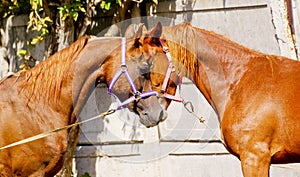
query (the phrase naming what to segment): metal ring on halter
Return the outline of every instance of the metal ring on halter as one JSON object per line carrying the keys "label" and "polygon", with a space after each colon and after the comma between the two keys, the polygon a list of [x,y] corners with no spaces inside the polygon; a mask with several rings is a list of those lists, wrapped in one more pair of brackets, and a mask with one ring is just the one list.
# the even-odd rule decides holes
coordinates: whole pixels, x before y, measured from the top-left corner
{"label": "metal ring on halter", "polygon": [[160,90],[158,93],[158,97],[161,98],[166,98],[165,95],[165,90]]}
{"label": "metal ring on halter", "polygon": [[163,89],[162,88],[159,92],[160,96],[161,95],[165,94],[165,90]]}
{"label": "metal ring on halter", "polygon": [[128,68],[126,64],[124,65],[123,63],[120,68],[122,72],[128,71]]}
{"label": "metal ring on halter", "polygon": [[141,98],[141,94],[138,90],[135,94],[134,92],[135,101],[139,101]]}

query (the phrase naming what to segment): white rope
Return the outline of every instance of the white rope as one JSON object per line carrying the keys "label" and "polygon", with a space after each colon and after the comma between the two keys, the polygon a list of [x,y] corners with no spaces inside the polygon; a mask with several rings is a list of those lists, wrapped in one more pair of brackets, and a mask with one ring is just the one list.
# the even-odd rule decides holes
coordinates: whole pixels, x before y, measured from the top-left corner
{"label": "white rope", "polygon": [[19,145],[34,141],[40,139],[47,137],[63,130],[65,130],[78,125],[89,122],[90,121],[101,118],[107,115],[114,113],[116,111],[113,109],[111,110],[109,110],[98,115],[83,121],[72,124],[59,128],[48,131],[31,137],[15,142],[2,147],[0,147],[0,150],[2,150]]}

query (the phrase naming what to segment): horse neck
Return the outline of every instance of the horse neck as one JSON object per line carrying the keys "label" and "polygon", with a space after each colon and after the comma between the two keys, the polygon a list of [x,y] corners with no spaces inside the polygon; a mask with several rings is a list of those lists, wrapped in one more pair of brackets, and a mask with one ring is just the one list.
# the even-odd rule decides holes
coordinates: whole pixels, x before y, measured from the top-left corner
{"label": "horse neck", "polygon": [[85,47],[78,56],[77,60],[72,67],[72,71],[73,79],[69,81],[69,85],[72,86],[73,105],[74,109],[73,114],[77,114],[80,113],[84,105],[92,92],[95,88],[96,82],[99,77],[106,77],[106,75],[101,75],[103,74],[103,70],[102,66],[105,61],[112,53],[115,49],[121,45],[121,38],[97,38],[91,40]]}
{"label": "horse neck", "polygon": [[69,83],[73,78],[70,70],[73,64],[75,59],[86,44],[88,40],[88,37],[84,37],[77,41],[69,47],[58,52],[53,55],[46,60],[40,63],[36,66],[27,71],[17,73],[16,77],[19,82],[18,94],[26,97],[25,101],[28,106],[35,110],[44,109],[49,109],[53,112],[59,112],[63,114],[69,114],[72,108],[72,104],[68,103],[70,99],[71,89]]}
{"label": "horse neck", "polygon": [[28,102],[38,103],[37,106],[42,106],[42,109],[50,109],[58,112],[65,117],[70,118],[69,122],[74,122],[77,114],[78,116],[89,96],[95,87],[95,83],[98,76],[99,69],[102,63],[109,54],[115,49],[115,45],[120,44],[120,40],[115,39],[99,40],[88,40],[88,38],[83,38],[78,40],[69,47],[55,54],[32,69],[21,74],[24,79],[20,89],[20,94],[25,93],[28,98]]}
{"label": "horse neck", "polygon": [[[254,57],[260,53],[252,51],[233,42],[217,34],[193,27],[188,24],[184,24],[178,26],[164,29],[164,35],[169,42],[169,49],[174,59],[179,63],[180,63],[185,70],[185,76],[192,80],[204,96],[208,102],[214,109],[220,118],[222,118],[226,103],[230,98],[233,89],[243,75],[246,71],[247,64],[250,58]],[[170,39],[172,39],[170,43]]]}

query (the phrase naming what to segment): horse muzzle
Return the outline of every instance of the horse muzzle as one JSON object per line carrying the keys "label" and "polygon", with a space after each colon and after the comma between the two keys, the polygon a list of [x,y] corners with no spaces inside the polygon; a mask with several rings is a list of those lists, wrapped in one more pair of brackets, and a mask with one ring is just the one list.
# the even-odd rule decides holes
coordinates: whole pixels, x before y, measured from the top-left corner
{"label": "horse muzzle", "polygon": [[149,111],[151,112],[141,111],[140,116],[140,122],[148,128],[151,127],[158,125],[158,124],[166,119],[168,115],[166,111],[163,109],[159,109],[161,110]]}

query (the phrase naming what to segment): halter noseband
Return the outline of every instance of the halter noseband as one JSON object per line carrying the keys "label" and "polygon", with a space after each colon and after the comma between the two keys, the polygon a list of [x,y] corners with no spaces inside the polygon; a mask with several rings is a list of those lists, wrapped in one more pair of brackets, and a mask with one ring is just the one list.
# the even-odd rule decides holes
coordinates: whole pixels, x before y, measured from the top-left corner
{"label": "halter noseband", "polygon": [[[122,49],[121,53],[122,57],[121,58],[122,62],[119,70],[115,75],[111,81],[108,88],[108,94],[111,95],[118,100],[118,105],[117,110],[120,109],[124,106],[134,101],[138,101],[138,100],[146,98],[152,96],[158,96],[158,94],[157,92],[152,90],[150,91],[140,93],[136,88],[132,79],[128,71],[128,69],[126,63],[126,38],[123,37],[122,40]],[[116,82],[122,74],[125,74],[127,81],[128,81],[133,92],[133,96],[129,98],[122,102],[120,102],[120,101],[116,95],[112,92],[112,89]]]}

